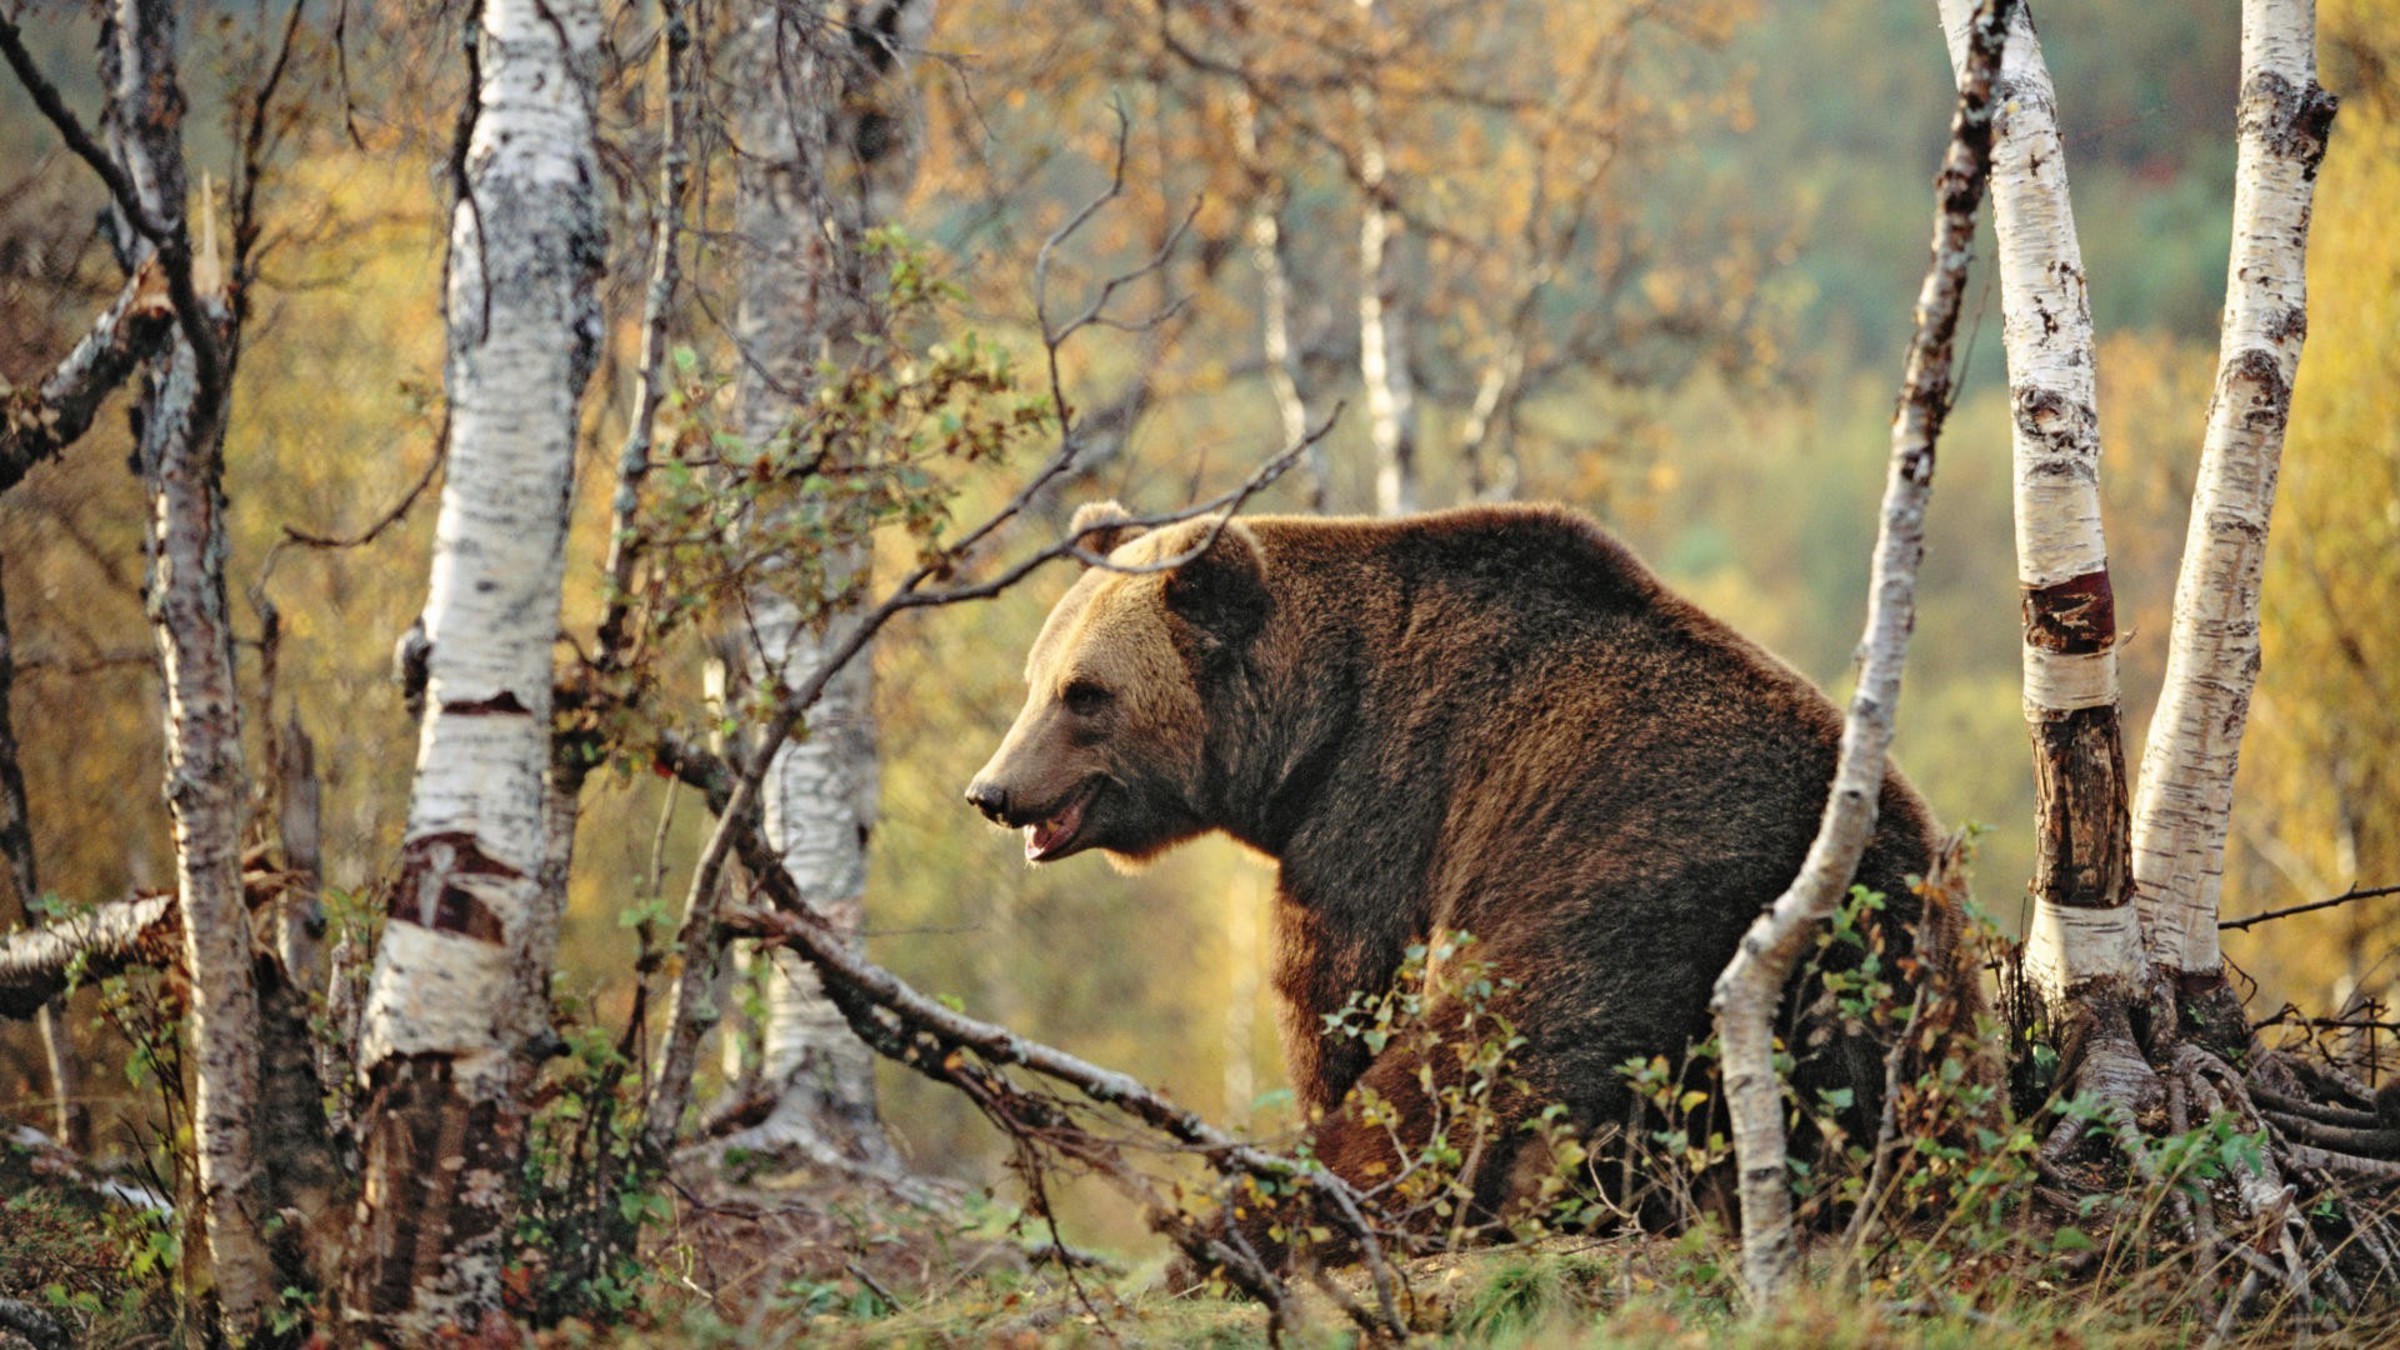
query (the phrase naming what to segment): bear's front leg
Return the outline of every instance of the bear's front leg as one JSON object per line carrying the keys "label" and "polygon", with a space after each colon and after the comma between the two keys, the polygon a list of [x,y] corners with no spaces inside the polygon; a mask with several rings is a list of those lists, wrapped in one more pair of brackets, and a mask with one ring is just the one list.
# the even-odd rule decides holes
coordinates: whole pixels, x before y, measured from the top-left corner
{"label": "bear's front leg", "polygon": [[1359,996],[1377,996],[1390,989],[1412,935],[1405,927],[1378,928],[1348,916],[1328,916],[1320,907],[1295,900],[1287,893],[1278,896],[1274,913],[1273,985],[1278,996],[1278,1029],[1287,1071],[1303,1113],[1313,1121],[1329,1114],[1367,1069],[1373,1053],[1355,1037],[1331,1032],[1328,1022]]}
{"label": "bear's front leg", "polygon": [[[1505,1061],[1494,1063],[1478,1040],[1501,1034],[1491,1016],[1473,1016],[1455,1000],[1443,1000],[1371,1058],[1344,1098],[1319,1120],[1312,1133],[1312,1153],[1329,1171],[1351,1188],[1388,1253],[1436,1247],[1504,1218],[1527,1137],[1525,1125],[1541,1107],[1536,1095]],[[1358,1258],[1356,1239],[1334,1215],[1304,1194],[1265,1203],[1240,1197],[1229,1215],[1218,1216],[1273,1269],[1289,1265],[1296,1245],[1309,1260],[1338,1265]],[[1306,1243],[1292,1240],[1302,1232],[1322,1235]]]}

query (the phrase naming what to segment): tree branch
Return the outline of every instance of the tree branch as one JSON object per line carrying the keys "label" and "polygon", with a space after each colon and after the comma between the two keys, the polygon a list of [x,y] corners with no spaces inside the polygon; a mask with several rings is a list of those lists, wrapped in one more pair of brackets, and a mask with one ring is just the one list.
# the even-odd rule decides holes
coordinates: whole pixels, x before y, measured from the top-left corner
{"label": "tree branch", "polygon": [[[170,213],[164,220],[146,204],[132,178],[91,135],[32,61],[14,21],[0,14],[0,52],[38,108],[74,154],[92,168],[107,187],[115,204],[135,230],[153,245],[165,273],[174,314],[194,351],[203,404],[212,407],[221,401],[228,370],[222,341],[193,284],[188,231],[180,202],[160,204]],[[173,80],[171,67],[163,76],[171,87]]]}
{"label": "tree branch", "polygon": [[136,230],[155,244],[163,246],[177,231],[148,210],[130,176],[90,134],[51,82],[36,67],[22,40],[22,35],[11,18],[0,13],[0,51],[39,110],[56,129],[70,151],[87,164],[104,183],[116,204]]}
{"label": "tree branch", "polygon": [[88,429],[102,402],[142,361],[156,353],[174,314],[160,288],[161,274],[146,266],[138,270],[89,330],[36,387],[15,390],[0,380],[0,493],[12,487],[39,464],[61,453]]}

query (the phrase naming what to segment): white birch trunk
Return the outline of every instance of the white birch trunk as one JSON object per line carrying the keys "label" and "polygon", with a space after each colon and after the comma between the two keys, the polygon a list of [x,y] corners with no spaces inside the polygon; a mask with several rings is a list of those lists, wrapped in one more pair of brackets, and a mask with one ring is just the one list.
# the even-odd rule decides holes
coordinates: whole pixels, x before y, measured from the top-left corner
{"label": "white birch trunk", "polygon": [[[1382,127],[1383,115],[1379,95],[1371,82],[1362,82],[1352,91],[1361,126],[1360,173],[1364,195],[1360,235],[1359,309],[1361,373],[1374,458],[1377,513],[1388,517],[1419,509],[1416,462],[1417,422],[1414,393],[1407,361],[1406,312],[1402,302],[1398,243],[1405,226],[1396,208]],[[1381,0],[1357,0],[1362,33],[1371,41],[1389,22]]]}
{"label": "white birch trunk", "polygon": [[546,990],[557,938],[555,911],[541,897],[552,682],[579,397],[598,352],[599,316],[594,287],[603,247],[592,109],[600,14],[591,0],[485,0],[475,44],[476,113],[465,165],[467,197],[454,208],[448,288],[450,435],[447,470],[424,620],[429,677],[409,826],[359,1033],[366,1179],[344,1310],[373,1339],[419,1344],[443,1333],[474,1332],[499,1312],[525,1119],[516,1087],[549,1034]]}
{"label": "white birch trunk", "polygon": [[[176,844],[176,886],[189,988],[184,1030],[191,1069],[191,1125],[197,1212],[186,1225],[186,1287],[205,1305],[213,1305],[217,1334],[237,1343],[255,1332],[276,1298],[276,1275],[265,1241],[254,1124],[258,1108],[260,1017],[240,868],[240,837],[247,794],[231,630],[224,580],[226,507],[221,489],[226,369],[209,388],[190,337],[179,327],[144,370],[138,455],[149,496],[147,607],[160,654],[166,699],[165,788]],[[103,69],[109,95],[109,139],[149,218],[182,238],[187,187],[179,130],[183,102],[176,72],[177,10],[165,0],[118,0],[107,25]],[[122,235],[137,266],[158,255],[154,244],[127,227]],[[217,294],[196,298],[205,325],[221,325]]]}
{"label": "white birch trunk", "polygon": [[[933,20],[931,0],[874,0],[841,8],[839,28],[797,32],[783,7],[762,3],[745,24],[746,99],[736,117],[744,154],[736,204],[737,231],[749,251],[736,335],[747,355],[736,391],[741,431],[753,446],[784,436],[805,413],[818,361],[853,362],[875,289],[861,247],[865,232],[886,218],[911,173],[909,57],[923,46]],[[762,829],[803,896],[855,942],[864,919],[867,841],[879,796],[872,708],[872,651],[860,651],[826,686],[804,732],[778,750],[762,788]],[[795,953],[778,949],[765,964],[765,1022],[760,1035],[761,1076],[776,1098],[767,1121],[724,1142],[753,1152],[793,1148],[820,1161],[891,1173],[900,1164],[877,1118],[873,1056],[823,994],[815,968]],[[842,642],[846,619],[813,629],[772,578],[747,598],[759,641],[752,654],[754,688],[802,682]],[[867,551],[854,547],[824,560],[828,587],[837,588],[868,565]]]}
{"label": "white birch trunk", "polygon": [[[1288,193],[1283,180],[1267,167],[1263,158],[1255,99],[1239,88],[1232,95],[1237,148],[1253,183],[1253,197],[1246,228],[1253,264],[1260,277],[1261,338],[1266,377],[1278,411],[1286,445],[1308,441],[1309,413],[1301,382],[1303,374],[1291,336],[1290,278],[1284,255],[1282,213]],[[1307,508],[1324,512],[1330,497],[1330,461],[1323,437],[1309,443],[1301,464],[1308,483]]]}
{"label": "white birch trunk", "polygon": [[2305,249],[2316,174],[2325,149],[2335,102],[2316,82],[2314,0],[2245,0],[2234,226],[2218,370],[2177,587],[2164,687],[2144,752],[2132,834],[2135,889],[2152,963],[2178,973],[2205,976],[2221,970],[2218,930],[2224,855],[2239,749],[2260,657],[2259,594],[2285,427],[2306,329]]}
{"label": "white birch trunk", "polygon": [[[2055,1012],[2068,1009],[2074,992],[2096,980],[2136,980],[2142,968],[2137,910],[2130,903],[2124,769],[2118,726],[2117,638],[2099,496],[2100,440],[2094,388],[2094,346],[2086,283],[2073,220],[2053,90],[2027,9],[2014,13],[1998,87],[1991,187],[2013,415],[2016,544],[2024,602],[2023,705],[2034,744],[2039,854],[2033,918],[2026,942],[2027,971]],[[1972,0],[1939,0],[1955,74],[1963,69]]]}
{"label": "white birch trunk", "polygon": [[1875,831],[1909,636],[1937,445],[1952,386],[1951,355],[1992,138],[1992,98],[2006,25],[1989,21],[1961,35],[1974,45],[1961,61],[1963,86],[1940,178],[1929,266],[1921,286],[1900,401],[1891,430],[1891,454],[1873,562],[1862,666],[1844,724],[1839,759],[1818,833],[1793,884],[1754,923],[1716,984],[1713,1002],[1739,1175],[1745,1280],[1755,1309],[1768,1309],[1788,1290],[1797,1267],[1782,1096],[1773,1063],[1774,1017],[1787,983],[1820,924],[1833,913]]}

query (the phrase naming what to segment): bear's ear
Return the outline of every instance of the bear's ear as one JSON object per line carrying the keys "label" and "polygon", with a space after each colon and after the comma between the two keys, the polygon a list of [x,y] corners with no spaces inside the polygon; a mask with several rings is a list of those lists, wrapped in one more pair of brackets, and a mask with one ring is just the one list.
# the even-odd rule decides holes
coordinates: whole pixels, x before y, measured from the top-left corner
{"label": "bear's ear", "polygon": [[1229,521],[1205,552],[1167,574],[1164,597],[1170,610],[1205,633],[1227,644],[1247,639],[1264,622],[1269,602],[1261,557],[1247,529]]}
{"label": "bear's ear", "polygon": [[1105,557],[1122,544],[1144,533],[1143,527],[1134,524],[1132,516],[1115,500],[1083,504],[1075,513],[1069,526],[1069,537],[1086,552]]}

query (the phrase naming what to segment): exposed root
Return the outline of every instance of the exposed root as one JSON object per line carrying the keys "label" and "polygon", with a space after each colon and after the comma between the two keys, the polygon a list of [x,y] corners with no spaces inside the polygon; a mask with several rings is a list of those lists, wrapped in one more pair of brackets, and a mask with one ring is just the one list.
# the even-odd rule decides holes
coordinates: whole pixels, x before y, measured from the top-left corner
{"label": "exposed root", "polygon": [[[2331,1058],[2253,1046],[2230,1059],[2196,1040],[2161,1033],[2142,1051],[2110,1028],[2094,1028],[2070,1080],[2097,1108],[2063,1116],[2035,1153],[2043,1198],[2068,1210],[2128,1172],[2159,1188],[2164,1230],[2182,1236],[2204,1282],[2237,1267],[2242,1277],[2214,1318],[2211,1344],[2225,1341],[2246,1317],[2291,1318],[2294,1332],[2305,1335],[2321,1317],[2351,1314],[2400,1294],[2400,1123],[2379,1110],[2377,1096]],[[2191,1140],[2181,1148],[2162,1148],[2162,1138]],[[2228,1131],[2212,1143],[2201,1131]],[[2154,1015],[2154,1029],[2176,1024]]]}
{"label": "exposed root", "polygon": [[2377,1181],[2400,1181],[2400,1163],[2355,1156],[2319,1147],[2301,1144],[2290,1144],[2283,1150],[2297,1166],[2316,1168]]}
{"label": "exposed root", "polygon": [[2313,1121],[2322,1124],[2355,1129],[2374,1129],[2380,1124],[2375,1112],[2286,1094],[2253,1080],[2250,1085],[2251,1095],[2261,1109],[2273,1114]]}

